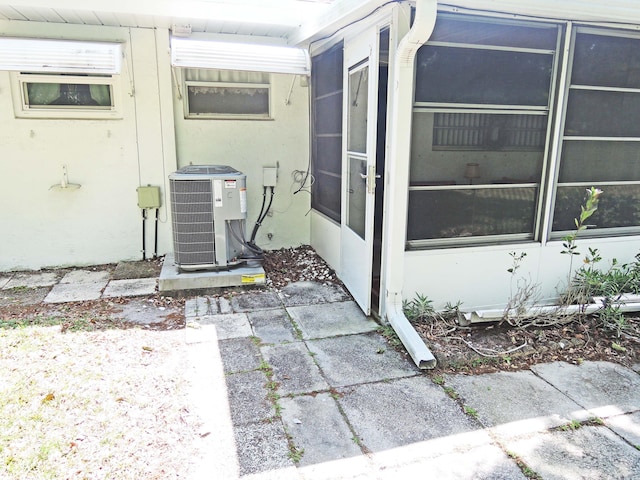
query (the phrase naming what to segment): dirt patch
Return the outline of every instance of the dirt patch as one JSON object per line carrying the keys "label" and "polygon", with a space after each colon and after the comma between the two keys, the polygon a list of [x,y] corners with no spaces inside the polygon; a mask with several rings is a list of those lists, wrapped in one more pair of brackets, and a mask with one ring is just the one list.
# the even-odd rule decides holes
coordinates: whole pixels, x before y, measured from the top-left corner
{"label": "dirt patch", "polygon": [[[603,328],[597,318],[592,316],[584,316],[566,324],[541,328],[520,328],[494,324],[488,324],[466,327],[450,324],[445,334],[441,325],[436,327],[432,322],[414,322],[415,328],[431,349],[438,361],[438,369],[450,372],[467,372],[475,374],[504,370],[514,370],[525,369],[533,364],[560,361],[579,364],[586,360],[604,360],[631,366],[640,362],[640,343],[632,336],[619,336]],[[636,317],[626,316],[627,324],[637,332],[637,338],[640,338],[640,320]]]}
{"label": "dirt patch", "polygon": [[36,287],[34,288],[20,287],[13,288],[4,290],[0,290],[0,307],[36,305],[42,302],[51,289],[51,287]]}
{"label": "dirt patch", "polygon": [[115,280],[129,279],[146,278],[154,278],[159,276],[162,268],[163,257],[157,257],[159,258],[145,260],[121,262],[117,264],[113,272],[112,277]]}

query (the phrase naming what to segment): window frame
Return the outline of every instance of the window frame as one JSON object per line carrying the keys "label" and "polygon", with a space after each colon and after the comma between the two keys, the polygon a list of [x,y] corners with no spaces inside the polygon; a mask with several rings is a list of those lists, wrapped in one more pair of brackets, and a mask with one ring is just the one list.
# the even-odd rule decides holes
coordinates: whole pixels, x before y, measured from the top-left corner
{"label": "window frame", "polygon": [[[577,25],[572,28],[567,40],[569,44],[569,55],[567,67],[566,84],[562,86],[564,98],[561,109],[557,141],[557,151],[555,155],[555,170],[553,174],[552,196],[548,218],[548,232],[547,236],[550,241],[560,240],[574,230],[554,230],[553,224],[556,214],[558,191],[561,187],[576,188],[583,188],[586,196],[586,190],[592,187],[601,188],[606,193],[606,186],[621,187],[632,185],[640,185],[640,180],[634,181],[614,181],[560,182],[559,178],[562,165],[565,142],[637,142],[640,150],[640,137],[609,136],[593,135],[575,135],[567,134],[565,129],[568,107],[572,91],[584,91],[630,93],[637,93],[640,97],[640,88],[616,87],[601,85],[573,84],[572,73],[574,67],[575,51],[577,42],[576,38],[578,34],[597,35],[605,37],[615,37],[633,39],[640,43],[640,36],[637,32],[626,30],[616,30],[611,28],[581,25]],[[589,238],[609,238],[624,235],[637,235],[640,231],[640,225],[597,228],[595,224],[580,234]],[[576,204],[576,217],[580,207]]]}
{"label": "window frame", "polygon": [[[548,171],[551,160],[553,136],[553,116],[557,93],[557,87],[561,70],[563,42],[566,36],[565,23],[550,20],[543,22],[519,21],[517,25],[543,27],[554,27],[556,31],[556,46],[554,51],[544,48],[530,48],[435,41],[424,43],[428,45],[494,51],[509,51],[552,55],[548,100],[546,106],[505,104],[503,105],[468,103],[434,102],[417,101],[414,96],[412,115],[446,113],[496,114],[511,115],[547,115],[547,121],[539,183],[515,183],[505,186],[497,184],[477,185],[409,185],[409,192],[415,191],[476,190],[498,188],[538,188],[534,206],[535,211],[532,231],[528,233],[518,233],[422,239],[408,240],[409,226],[407,224],[407,249],[442,248],[460,246],[488,245],[530,241],[540,241],[543,232],[545,196],[548,180]],[[473,21],[513,24],[517,22],[489,16],[465,16]],[[458,16],[442,13],[438,16],[451,18]],[[456,148],[444,147],[440,151],[457,150]],[[416,67],[416,83],[418,74]]]}
{"label": "window frame", "polygon": [[[272,111],[272,101],[271,82],[267,83],[220,82],[214,81],[206,81],[184,80],[184,93],[185,99],[183,103],[184,107],[184,119],[205,119],[228,120],[273,120]],[[189,92],[189,87],[195,87],[222,88],[251,89],[266,89],[268,98],[267,105],[267,112],[263,114],[257,114],[253,113],[249,114],[219,113],[210,112],[208,113],[193,113],[190,111]]]}
{"label": "window frame", "polygon": [[[120,89],[120,79],[118,75],[96,75],[92,74],[80,75],[58,74],[40,74],[24,72],[12,72],[11,78],[14,113],[17,118],[86,119],[122,119]],[[57,105],[53,106],[43,105],[29,105],[27,85],[34,83],[57,84],[106,85],[110,89],[111,106],[95,106]]]}

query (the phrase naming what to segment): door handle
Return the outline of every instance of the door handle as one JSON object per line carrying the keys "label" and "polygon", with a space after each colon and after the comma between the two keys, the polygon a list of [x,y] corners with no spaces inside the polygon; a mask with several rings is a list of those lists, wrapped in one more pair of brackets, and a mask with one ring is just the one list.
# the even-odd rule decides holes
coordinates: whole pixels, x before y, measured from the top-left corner
{"label": "door handle", "polygon": [[367,178],[367,187],[368,193],[372,194],[375,193],[376,179],[382,178],[380,174],[376,174],[375,165],[369,165],[368,170],[366,175],[362,174],[363,178]]}

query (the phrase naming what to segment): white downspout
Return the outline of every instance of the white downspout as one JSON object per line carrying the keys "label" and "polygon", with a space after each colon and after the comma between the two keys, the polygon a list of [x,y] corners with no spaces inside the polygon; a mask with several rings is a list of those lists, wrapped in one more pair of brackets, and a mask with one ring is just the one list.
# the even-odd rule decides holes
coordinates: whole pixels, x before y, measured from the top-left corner
{"label": "white downspout", "polygon": [[388,123],[389,136],[388,141],[386,198],[387,214],[385,229],[386,237],[384,275],[385,304],[383,312],[417,366],[422,369],[433,369],[436,365],[436,359],[404,315],[402,291],[404,280],[404,252],[405,248],[406,216],[408,201],[409,169],[411,146],[411,128],[415,71],[415,58],[417,51],[430,37],[434,29],[437,12],[437,0],[417,0],[414,23],[398,45],[393,62],[390,96],[390,119]]}

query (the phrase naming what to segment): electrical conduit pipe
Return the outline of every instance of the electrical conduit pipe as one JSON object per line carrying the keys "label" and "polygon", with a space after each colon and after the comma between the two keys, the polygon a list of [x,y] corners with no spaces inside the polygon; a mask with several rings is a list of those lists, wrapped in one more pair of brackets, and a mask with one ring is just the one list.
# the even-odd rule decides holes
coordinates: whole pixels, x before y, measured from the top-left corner
{"label": "electrical conduit pipe", "polygon": [[[385,311],[387,319],[419,369],[433,369],[436,365],[436,359],[404,315],[402,294],[404,261],[404,233],[406,229],[406,207],[409,193],[397,191],[401,188],[407,190],[411,136],[410,120],[412,116],[415,58],[417,51],[430,37],[435,26],[437,11],[437,0],[417,0],[413,25],[398,45],[393,62],[392,80],[394,87],[391,91],[391,115],[389,125],[389,173],[393,176],[389,184],[391,194],[388,198],[390,205],[389,212],[393,212],[386,229],[390,232],[386,268]],[[388,257],[401,254],[401,259]]]}

